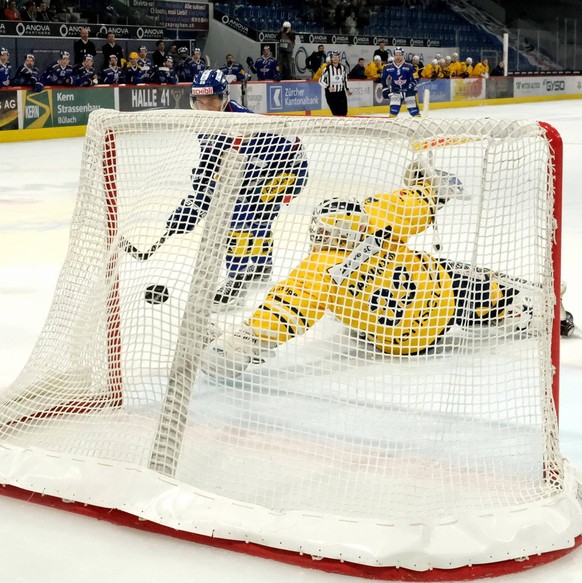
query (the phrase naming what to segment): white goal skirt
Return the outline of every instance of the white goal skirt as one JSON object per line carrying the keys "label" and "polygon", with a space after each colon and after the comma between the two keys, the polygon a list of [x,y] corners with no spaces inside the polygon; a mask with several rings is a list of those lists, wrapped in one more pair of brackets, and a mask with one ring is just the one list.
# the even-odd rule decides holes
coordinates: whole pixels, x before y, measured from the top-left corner
{"label": "white goal skirt", "polygon": [[[556,281],[560,281],[556,211],[559,207],[559,145],[550,129],[533,122],[298,118],[159,111],[129,114],[102,110],[91,113],[68,255],[60,277],[49,317],[26,367],[13,385],[0,393],[0,484],[62,499],[125,512],[182,532],[258,544],[276,550],[376,567],[401,567],[416,571],[491,563],[569,548],[582,531],[582,517],[575,473],[560,454],[555,406],[557,387]],[[235,329],[260,305],[270,287],[287,276],[309,253],[309,227],[313,210],[324,198],[364,198],[401,187],[405,167],[426,149],[436,168],[456,175],[463,182],[465,199],[449,201],[437,214],[439,251],[433,226],[407,242],[410,249],[496,271],[521,282],[531,300],[536,325],[524,335],[503,326],[451,327],[436,346],[417,356],[384,355],[328,313],[304,334],[276,348],[264,362],[251,364],[241,377],[222,381],[208,377],[200,369],[205,332],[210,324],[223,331]],[[283,207],[273,226],[273,274],[270,281],[250,285],[244,300],[229,310],[216,310],[212,298],[226,274],[224,261],[234,205],[245,176],[247,160],[234,148],[226,152],[216,169],[214,196],[208,215],[189,233],[169,237],[147,260],[139,260],[119,246],[123,238],[141,251],[151,248],[164,233],[167,217],[192,190],[191,170],[199,164],[202,136],[229,136],[242,143],[260,132],[302,141],[310,172],[304,191]],[[168,301],[148,303],[143,294],[149,285],[167,287]]]}

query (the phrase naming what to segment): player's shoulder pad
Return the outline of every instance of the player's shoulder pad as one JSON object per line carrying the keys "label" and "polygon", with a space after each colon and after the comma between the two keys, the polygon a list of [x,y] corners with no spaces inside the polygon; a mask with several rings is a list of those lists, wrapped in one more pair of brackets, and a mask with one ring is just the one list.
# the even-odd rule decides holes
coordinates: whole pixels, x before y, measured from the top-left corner
{"label": "player's shoulder pad", "polygon": [[254,113],[253,111],[239,104],[235,101],[234,100],[230,100],[227,107],[227,110],[231,112],[242,113]]}

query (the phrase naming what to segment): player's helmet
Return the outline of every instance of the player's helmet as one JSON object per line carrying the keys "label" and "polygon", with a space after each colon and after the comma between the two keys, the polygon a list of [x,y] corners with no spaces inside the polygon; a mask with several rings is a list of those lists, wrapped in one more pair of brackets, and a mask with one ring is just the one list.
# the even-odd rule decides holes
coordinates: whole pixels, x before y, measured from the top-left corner
{"label": "player's helmet", "polygon": [[316,207],[313,213],[310,228],[311,250],[316,251],[326,249],[351,250],[364,238],[367,227],[367,216],[358,200],[352,198],[348,199],[333,198],[325,200]]}
{"label": "player's helmet", "polygon": [[211,69],[198,73],[194,78],[191,91],[190,102],[192,109],[199,109],[197,101],[198,97],[214,95],[218,96],[222,99],[220,110],[223,111],[228,104],[229,98],[228,82],[223,72],[218,69]]}

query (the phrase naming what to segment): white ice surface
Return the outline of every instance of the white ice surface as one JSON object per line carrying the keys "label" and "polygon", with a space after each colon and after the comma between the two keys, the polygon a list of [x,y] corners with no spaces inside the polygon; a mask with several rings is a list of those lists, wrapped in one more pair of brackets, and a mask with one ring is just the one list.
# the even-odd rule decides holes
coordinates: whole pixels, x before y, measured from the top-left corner
{"label": "white ice surface", "polygon": [[[5,498],[0,496],[0,583],[134,582],[180,581],[245,583],[249,582],[309,583],[350,581],[340,576],[304,569],[125,528],[71,514]],[[82,138],[64,140],[0,144],[0,388],[9,384],[22,368],[39,333],[50,305],[58,271],[66,253],[69,223],[73,210],[79,177]],[[580,101],[443,110],[431,113],[433,117],[460,118],[492,117],[537,119],[549,122],[559,130],[564,142],[564,208],[562,265],[563,277],[568,283],[566,306],[582,324],[582,273],[578,251],[582,248],[582,199],[578,192],[582,179],[582,105]],[[582,467],[582,332],[577,331],[575,337],[561,342],[561,451],[578,467]],[[555,563],[530,571],[496,579],[501,583],[582,583],[582,550],[578,549]]]}

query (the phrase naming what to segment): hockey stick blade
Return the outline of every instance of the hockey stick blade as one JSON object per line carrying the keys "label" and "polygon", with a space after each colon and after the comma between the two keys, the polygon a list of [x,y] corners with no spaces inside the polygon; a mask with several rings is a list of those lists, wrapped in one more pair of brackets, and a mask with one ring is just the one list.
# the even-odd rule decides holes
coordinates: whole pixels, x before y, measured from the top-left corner
{"label": "hockey stick blade", "polygon": [[153,246],[151,246],[147,251],[141,252],[130,242],[122,236],[120,240],[120,247],[126,252],[135,258],[141,261],[146,261],[156,252],[158,248],[162,246],[169,236],[166,232]]}

